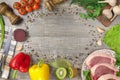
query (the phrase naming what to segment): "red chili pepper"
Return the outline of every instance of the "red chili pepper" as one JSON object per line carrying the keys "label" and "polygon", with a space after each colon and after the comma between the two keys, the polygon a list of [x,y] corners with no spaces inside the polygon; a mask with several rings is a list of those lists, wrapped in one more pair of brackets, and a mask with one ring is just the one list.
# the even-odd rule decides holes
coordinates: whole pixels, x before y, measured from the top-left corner
{"label": "red chili pepper", "polygon": [[9,64],[10,68],[15,69],[13,70],[18,70],[22,72],[27,72],[29,70],[30,62],[30,56],[29,55],[22,52],[18,53],[14,58],[12,58]]}

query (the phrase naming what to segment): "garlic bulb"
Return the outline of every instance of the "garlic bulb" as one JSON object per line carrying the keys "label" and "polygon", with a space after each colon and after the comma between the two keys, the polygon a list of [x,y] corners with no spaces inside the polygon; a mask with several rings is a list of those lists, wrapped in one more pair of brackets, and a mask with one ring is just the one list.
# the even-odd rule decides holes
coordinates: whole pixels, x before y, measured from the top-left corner
{"label": "garlic bulb", "polygon": [[113,15],[111,11],[111,9],[104,9],[102,12],[102,14],[108,18],[109,19],[110,19],[114,16]]}
{"label": "garlic bulb", "polygon": [[114,8],[113,6],[113,11],[116,15],[120,15],[120,6],[115,6]]}
{"label": "garlic bulb", "polygon": [[118,6],[113,7],[113,11],[114,15],[112,19],[111,18],[111,22],[117,15],[120,15],[120,5]]}

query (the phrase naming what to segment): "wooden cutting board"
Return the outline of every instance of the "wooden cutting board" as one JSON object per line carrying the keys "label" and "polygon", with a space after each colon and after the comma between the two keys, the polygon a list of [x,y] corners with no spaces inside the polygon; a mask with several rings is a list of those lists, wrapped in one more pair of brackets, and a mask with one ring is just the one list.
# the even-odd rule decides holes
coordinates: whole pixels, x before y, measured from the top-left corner
{"label": "wooden cutting board", "polygon": [[[105,26],[108,27],[114,20],[111,21],[104,16],[105,15],[101,15],[96,18]],[[110,9],[111,7],[112,6],[108,5],[103,9]],[[120,0],[118,0],[117,5],[120,4]],[[113,15],[114,15],[114,14],[113,13]]]}

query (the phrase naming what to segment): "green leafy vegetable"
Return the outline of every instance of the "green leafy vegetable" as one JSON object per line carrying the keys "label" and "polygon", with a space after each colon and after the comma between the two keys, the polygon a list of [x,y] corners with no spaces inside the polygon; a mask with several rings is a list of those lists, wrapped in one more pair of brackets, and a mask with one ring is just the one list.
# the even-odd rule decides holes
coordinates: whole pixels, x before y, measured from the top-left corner
{"label": "green leafy vegetable", "polygon": [[94,7],[89,5],[88,7],[87,5],[87,9],[92,9],[90,10],[94,9]]}
{"label": "green leafy vegetable", "polygon": [[[117,24],[115,25],[107,31],[103,39],[103,40],[107,46],[108,46],[117,53],[120,54],[120,24]],[[120,66],[120,63],[119,64]]]}
{"label": "green leafy vegetable", "polygon": [[[115,53],[116,65],[116,66],[120,67],[120,54],[119,53]],[[120,68],[118,72],[117,71],[117,76],[120,76]]]}
{"label": "green leafy vegetable", "polygon": [[101,7],[97,7],[94,11],[93,16],[95,16],[95,17],[100,15],[101,11]]}
{"label": "green leafy vegetable", "polygon": [[[80,15],[80,17],[85,19],[88,18],[92,18],[93,19],[101,14],[102,9],[107,5],[104,3],[99,4],[98,1],[99,0],[72,0],[71,4],[77,4],[77,5],[85,7],[88,11],[87,14],[82,13],[82,15]],[[91,13],[91,14],[90,15],[90,13]],[[83,16],[83,14],[84,14],[84,15]]]}
{"label": "green leafy vegetable", "polygon": [[57,68],[61,67],[68,68],[72,66],[71,64],[68,60],[64,59],[57,59],[49,64],[52,65],[50,66]]}
{"label": "green leafy vegetable", "polygon": [[0,28],[1,32],[0,39],[0,50],[1,48],[4,40],[5,34],[5,28],[2,16],[0,14]]}
{"label": "green leafy vegetable", "polygon": [[[119,53],[115,53],[116,65],[116,66],[120,66],[120,54]],[[117,76],[120,76],[120,68],[118,72],[117,71]]]}
{"label": "green leafy vegetable", "polygon": [[116,63],[117,66],[120,66],[120,54],[116,53],[115,55]]}
{"label": "green leafy vegetable", "polygon": [[118,73],[117,71],[117,76],[120,76],[120,69]]}
{"label": "green leafy vegetable", "polygon": [[85,80],[91,80],[90,74],[90,70],[84,70],[83,73],[84,77],[85,75]]}
{"label": "green leafy vegetable", "polygon": [[84,19],[87,19],[88,16],[86,14],[80,13],[80,17]]}

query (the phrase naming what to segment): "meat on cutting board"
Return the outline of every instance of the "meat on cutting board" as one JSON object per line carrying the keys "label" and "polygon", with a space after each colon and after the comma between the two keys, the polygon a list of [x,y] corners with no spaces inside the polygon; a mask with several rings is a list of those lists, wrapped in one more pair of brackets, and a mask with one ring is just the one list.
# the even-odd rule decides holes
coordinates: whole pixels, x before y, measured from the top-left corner
{"label": "meat on cutting board", "polygon": [[99,53],[93,52],[92,54],[87,57],[85,61],[86,65],[90,68],[97,64],[102,63],[108,63],[112,65],[114,65],[116,61],[116,60],[112,55],[108,54],[105,52],[97,52]]}
{"label": "meat on cutting board", "polygon": [[117,75],[111,74],[107,74],[103,75],[99,78],[97,79],[100,80],[120,80],[120,77],[115,76]]}
{"label": "meat on cutting board", "polygon": [[106,63],[99,63],[101,64],[97,64],[90,69],[91,73],[92,80],[96,80],[101,76],[107,74],[112,74],[116,75],[117,71],[118,73],[118,68],[117,68],[114,66],[110,64]]}

